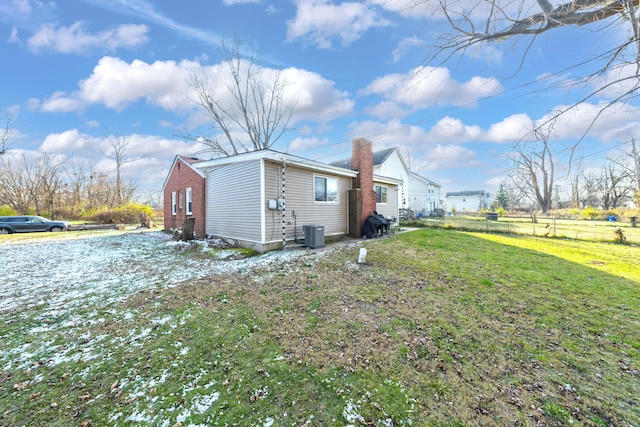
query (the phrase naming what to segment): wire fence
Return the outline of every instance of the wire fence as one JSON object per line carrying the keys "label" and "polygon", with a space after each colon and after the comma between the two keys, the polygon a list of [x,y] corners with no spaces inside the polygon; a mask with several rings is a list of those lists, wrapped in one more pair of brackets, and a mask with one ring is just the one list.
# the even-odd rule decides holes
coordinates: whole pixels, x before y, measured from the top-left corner
{"label": "wire fence", "polygon": [[640,223],[633,219],[628,219],[621,221],[582,220],[548,217],[539,217],[535,219],[523,217],[490,217],[446,216],[444,217],[431,217],[401,222],[401,226],[410,227],[426,227],[492,233],[518,234],[542,237],[564,238],[580,240],[613,242],[640,245]]}

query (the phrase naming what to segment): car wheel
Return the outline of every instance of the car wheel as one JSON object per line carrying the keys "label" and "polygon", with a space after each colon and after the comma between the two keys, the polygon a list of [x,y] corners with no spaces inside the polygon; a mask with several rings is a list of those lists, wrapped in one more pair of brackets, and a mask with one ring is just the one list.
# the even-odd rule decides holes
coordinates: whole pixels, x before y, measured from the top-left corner
{"label": "car wheel", "polygon": [[0,234],[9,234],[12,232],[7,228],[3,228],[5,227],[1,228],[0,229]]}
{"label": "car wheel", "polygon": [[52,227],[50,231],[53,232],[58,232],[62,231],[62,228],[60,227],[55,226],[57,227]]}

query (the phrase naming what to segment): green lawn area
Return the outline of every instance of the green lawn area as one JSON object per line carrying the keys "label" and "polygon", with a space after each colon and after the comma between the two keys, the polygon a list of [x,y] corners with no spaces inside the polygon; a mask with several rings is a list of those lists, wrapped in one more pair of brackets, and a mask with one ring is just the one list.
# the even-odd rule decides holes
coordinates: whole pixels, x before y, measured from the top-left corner
{"label": "green lawn area", "polygon": [[517,234],[542,237],[565,238],[588,241],[621,242],[640,245],[640,226],[633,226],[629,218],[622,218],[616,221],[556,218],[549,216],[538,216],[535,223],[529,217],[500,217],[497,221],[485,220],[484,216],[473,216],[455,215],[457,216],[432,217],[403,221],[402,225],[410,227],[430,227],[494,233]]}
{"label": "green lawn area", "polygon": [[[52,339],[61,347],[73,347],[82,339],[95,342],[92,351],[51,366],[45,362],[49,354],[35,354],[28,370],[0,366],[0,425],[93,426],[345,426],[640,426],[640,248],[633,245],[423,229],[330,251],[314,262],[296,260],[256,272],[218,274],[167,289],[143,291],[103,313],[101,322],[88,322],[80,336],[58,332]],[[37,327],[33,316],[1,317],[2,338],[30,340],[27,331]],[[361,246],[368,249],[366,265],[356,264]],[[202,250],[176,256],[204,257]]]}

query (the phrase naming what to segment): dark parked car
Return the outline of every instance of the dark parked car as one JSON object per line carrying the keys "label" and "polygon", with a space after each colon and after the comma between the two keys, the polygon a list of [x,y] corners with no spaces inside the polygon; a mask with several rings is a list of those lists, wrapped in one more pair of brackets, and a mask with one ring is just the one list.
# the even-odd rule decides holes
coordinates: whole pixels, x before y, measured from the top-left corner
{"label": "dark parked car", "polygon": [[54,221],[38,216],[7,216],[3,217],[0,217],[0,234],[6,234],[24,232],[43,232],[47,231],[56,232],[66,230],[70,225],[70,223],[65,221]]}

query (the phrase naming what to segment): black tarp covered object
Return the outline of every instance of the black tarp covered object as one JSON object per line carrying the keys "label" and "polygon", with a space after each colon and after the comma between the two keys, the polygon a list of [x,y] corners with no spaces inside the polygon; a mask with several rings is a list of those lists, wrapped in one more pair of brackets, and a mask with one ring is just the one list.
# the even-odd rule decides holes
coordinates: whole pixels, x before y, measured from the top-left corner
{"label": "black tarp covered object", "polygon": [[365,221],[362,228],[362,235],[368,238],[372,238],[385,231],[386,231],[389,225],[389,221],[382,215],[378,214],[375,214],[368,217]]}

